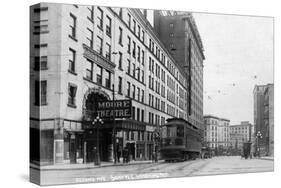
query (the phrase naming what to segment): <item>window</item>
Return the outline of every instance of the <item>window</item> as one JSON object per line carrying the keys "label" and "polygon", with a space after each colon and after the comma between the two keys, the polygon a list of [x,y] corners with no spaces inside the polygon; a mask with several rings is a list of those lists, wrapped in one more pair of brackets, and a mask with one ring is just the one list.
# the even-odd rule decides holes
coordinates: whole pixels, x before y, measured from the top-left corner
{"label": "window", "polygon": [[121,7],[119,10],[119,16],[122,20],[123,15],[123,11]]}
{"label": "window", "polygon": [[43,81],[35,81],[35,105],[46,105],[47,103],[47,81],[45,80],[41,80]]}
{"label": "window", "polygon": [[131,16],[132,15],[128,14],[128,27],[131,28]]}
{"label": "window", "polygon": [[[40,34],[48,33],[49,32],[48,29],[48,25],[44,24],[46,25],[39,25],[41,24],[39,23],[44,21],[42,20],[38,22],[33,22],[35,23],[34,26],[34,30],[33,34],[37,35]],[[45,21],[44,19],[45,23],[47,20]]]}
{"label": "window", "polygon": [[130,75],[130,71],[131,67],[130,68],[131,64],[129,58],[128,60],[127,73],[128,74]]}
{"label": "window", "polygon": [[68,70],[73,73],[75,73],[75,67],[76,55],[76,51],[70,48],[69,49],[69,50],[71,54],[71,56],[69,60],[69,69]]}
{"label": "window", "polygon": [[133,32],[136,33],[136,22],[137,21],[133,20]]}
{"label": "window", "polygon": [[120,26],[119,29],[119,38],[118,42],[122,47],[123,45],[122,46],[123,37],[123,30]]}
{"label": "window", "polygon": [[131,39],[128,35],[128,46],[127,50],[128,49],[127,51],[130,55],[131,51]]}
{"label": "window", "polygon": [[144,70],[142,70],[142,77],[141,82],[144,83]]}
{"label": "window", "polygon": [[142,90],[142,96],[141,101],[143,104],[144,100],[144,90]]}
{"label": "window", "polygon": [[140,48],[141,47],[137,46],[138,52],[137,61],[140,62]]}
{"label": "window", "polygon": [[77,18],[72,14],[70,14],[71,19],[71,23],[70,28],[71,28],[69,37],[76,40],[76,23],[77,25],[76,21],[77,23]]}
{"label": "window", "polygon": [[105,57],[109,60],[111,60],[111,45],[107,43],[106,44],[106,56]]}
{"label": "window", "polygon": [[103,29],[103,10],[102,9],[98,7],[98,14],[97,16],[98,20],[97,25],[102,31]]}
{"label": "window", "polygon": [[135,74],[136,70],[134,62],[133,65],[133,75],[132,75],[135,79]]}
{"label": "window", "polygon": [[144,122],[144,110],[141,110],[141,121]]}
{"label": "window", "polygon": [[136,44],[134,40],[133,43],[133,49],[132,54],[135,59],[136,56]]}
{"label": "window", "polygon": [[171,23],[169,24],[170,28],[173,28],[175,26],[173,25],[175,24]]}
{"label": "window", "polygon": [[142,31],[142,42],[144,42],[144,39],[145,35],[144,31]]}
{"label": "window", "polygon": [[88,19],[90,19],[93,23],[94,19],[94,6],[89,7],[91,8],[88,7],[89,13]]}
{"label": "window", "polygon": [[86,78],[90,80],[93,80],[93,62],[87,59],[87,63],[86,74]]}
{"label": "window", "polygon": [[138,24],[138,38],[140,38],[140,26]]}
{"label": "window", "polygon": [[88,28],[87,29],[88,33],[87,40],[87,44],[92,50],[93,46],[93,31]]}
{"label": "window", "polygon": [[137,100],[140,101],[140,88],[137,88]]}
{"label": "window", "polygon": [[105,72],[105,87],[109,89],[110,89],[111,83],[111,71],[110,73],[107,69]]}
{"label": "window", "polygon": [[122,68],[122,59],[123,55],[120,51],[119,54],[119,61],[118,65],[119,63],[118,67],[120,70],[124,70]]}
{"label": "window", "polygon": [[106,16],[107,20],[106,30],[106,34],[110,37],[111,37],[111,22],[112,22],[110,17],[108,16]]}
{"label": "window", "polygon": [[119,76],[118,79],[118,93],[121,94],[122,94],[122,77]]}
{"label": "window", "polygon": [[42,11],[48,11],[48,7],[42,7],[38,8],[34,8],[33,12],[34,10],[34,13],[38,13]]}
{"label": "window", "polygon": [[137,75],[137,80],[140,81],[140,67],[136,68],[137,72],[138,70]]}
{"label": "window", "polygon": [[47,56],[43,56],[39,57],[41,56],[37,56],[35,57],[34,58],[34,70],[38,71],[39,70],[46,70],[47,68]]}
{"label": "window", "polygon": [[98,84],[102,85],[102,73],[103,71],[101,66],[97,65],[96,81]]}
{"label": "window", "polygon": [[103,39],[99,37],[97,37],[97,51],[101,56],[103,53]]}
{"label": "window", "polygon": [[132,85],[133,89],[132,94],[132,98],[135,99],[135,90],[136,88],[134,84]]}
{"label": "window", "polygon": [[144,65],[144,50],[142,50],[142,65]]}
{"label": "window", "polygon": [[137,108],[137,116],[136,120],[139,121],[140,121],[140,110],[141,109]]}
{"label": "window", "polygon": [[[131,131],[131,140],[134,140],[134,131]],[[133,107],[133,115],[134,113],[135,107]],[[134,115],[133,118],[134,119],[135,119]]]}
{"label": "window", "polygon": [[75,96],[76,98],[77,87],[76,85],[69,83],[68,90],[68,106],[72,107],[76,107],[76,100]]}
{"label": "window", "polygon": [[127,96],[130,97],[130,82],[127,82]]}
{"label": "window", "polygon": [[34,48],[43,48],[48,47],[48,44],[44,43],[42,44],[36,44],[35,43]]}

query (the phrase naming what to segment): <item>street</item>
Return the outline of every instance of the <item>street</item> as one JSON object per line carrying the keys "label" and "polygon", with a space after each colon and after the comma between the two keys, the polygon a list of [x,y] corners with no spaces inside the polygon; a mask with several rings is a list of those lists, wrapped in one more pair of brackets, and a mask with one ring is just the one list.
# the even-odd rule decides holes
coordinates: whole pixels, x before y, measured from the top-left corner
{"label": "street", "polygon": [[[41,171],[41,184],[44,185],[58,184],[77,183],[86,183],[95,182],[114,181],[129,180],[142,179],[161,178],[170,177],[210,175],[223,174],[243,173],[260,172],[268,172],[274,170],[274,164],[273,160],[253,159],[245,160],[238,156],[232,156],[228,157],[215,157],[211,159],[199,159],[191,161],[168,163],[164,162],[141,164],[136,164],[120,166],[112,166],[88,169],[49,170],[45,171]],[[39,171],[32,168],[32,173],[36,173]]]}

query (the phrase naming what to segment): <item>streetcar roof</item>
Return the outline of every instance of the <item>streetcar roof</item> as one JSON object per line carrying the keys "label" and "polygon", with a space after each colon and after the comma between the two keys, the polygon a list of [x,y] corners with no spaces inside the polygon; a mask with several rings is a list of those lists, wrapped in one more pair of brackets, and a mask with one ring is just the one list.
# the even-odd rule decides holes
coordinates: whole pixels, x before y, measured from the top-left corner
{"label": "streetcar roof", "polygon": [[195,129],[199,129],[198,128],[187,121],[185,119],[181,118],[170,118],[166,120],[168,122],[163,126],[169,126],[178,125],[182,125],[184,126],[189,125],[189,127],[191,127]]}

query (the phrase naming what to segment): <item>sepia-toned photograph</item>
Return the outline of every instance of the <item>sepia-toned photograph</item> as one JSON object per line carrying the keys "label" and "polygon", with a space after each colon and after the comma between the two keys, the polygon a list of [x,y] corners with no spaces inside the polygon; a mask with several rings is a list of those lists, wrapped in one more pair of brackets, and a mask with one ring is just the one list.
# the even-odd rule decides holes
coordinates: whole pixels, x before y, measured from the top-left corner
{"label": "sepia-toned photograph", "polygon": [[269,16],[223,14],[196,12],[189,10],[176,11],[104,6],[50,3],[41,3],[30,6],[30,18],[30,55],[30,116],[29,120],[30,146],[30,182],[41,185],[49,185],[91,183],[149,179],[264,172],[274,172],[274,18]]}

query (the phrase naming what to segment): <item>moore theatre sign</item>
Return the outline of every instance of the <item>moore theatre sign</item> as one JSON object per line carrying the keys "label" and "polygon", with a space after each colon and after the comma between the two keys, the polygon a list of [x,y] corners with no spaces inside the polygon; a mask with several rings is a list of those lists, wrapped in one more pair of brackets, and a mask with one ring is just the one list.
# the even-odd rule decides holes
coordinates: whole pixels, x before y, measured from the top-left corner
{"label": "moore theatre sign", "polygon": [[115,100],[114,102],[112,101],[106,101],[98,102],[97,105],[97,113],[100,118],[104,118],[104,119],[116,117],[114,118],[130,118],[132,114],[131,114],[132,112],[131,107],[132,109],[132,101],[130,100]]}

